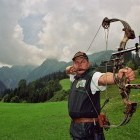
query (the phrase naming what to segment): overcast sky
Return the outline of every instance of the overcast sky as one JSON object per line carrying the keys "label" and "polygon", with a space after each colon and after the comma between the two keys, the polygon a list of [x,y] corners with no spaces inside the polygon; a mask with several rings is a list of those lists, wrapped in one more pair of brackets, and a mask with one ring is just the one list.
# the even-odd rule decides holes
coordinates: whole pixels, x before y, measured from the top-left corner
{"label": "overcast sky", "polygon": [[[72,56],[78,51],[86,51],[88,48],[100,25],[105,17],[112,18],[118,18],[127,21],[135,32],[136,36],[135,40],[129,41],[128,47],[133,47],[138,40],[138,36],[140,35],[140,19],[139,15],[140,11],[140,0],[121,0],[123,1],[115,0],[0,0],[0,66],[7,65],[24,65],[28,64],[39,65],[48,58],[58,58],[58,60],[71,61]],[[123,34],[122,31],[123,26],[118,22],[111,24],[109,36],[108,49],[115,49],[119,44]],[[105,29],[101,28],[91,47],[87,53],[92,53],[101,51],[106,49],[105,40],[105,35],[104,30]]]}

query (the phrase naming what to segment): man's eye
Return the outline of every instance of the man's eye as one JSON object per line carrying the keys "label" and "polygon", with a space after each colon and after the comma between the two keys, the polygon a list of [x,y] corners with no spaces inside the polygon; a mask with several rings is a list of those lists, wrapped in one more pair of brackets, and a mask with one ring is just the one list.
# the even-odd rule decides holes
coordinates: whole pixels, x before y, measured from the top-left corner
{"label": "man's eye", "polygon": [[84,59],[82,62],[81,60],[81,63],[85,63]]}

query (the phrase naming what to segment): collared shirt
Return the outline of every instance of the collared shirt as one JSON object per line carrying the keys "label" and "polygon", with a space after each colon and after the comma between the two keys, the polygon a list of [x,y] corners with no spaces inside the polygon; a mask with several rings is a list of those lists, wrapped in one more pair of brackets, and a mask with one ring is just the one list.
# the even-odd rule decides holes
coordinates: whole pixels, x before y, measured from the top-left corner
{"label": "collared shirt", "polygon": [[[105,73],[97,72],[95,72],[92,77],[91,84],[90,82],[90,87],[93,95],[94,93],[95,95],[96,91],[104,91],[106,88],[106,86],[99,86],[98,83],[99,78]],[[75,75],[71,75],[70,73],[70,80],[72,83],[75,79],[74,80]]]}

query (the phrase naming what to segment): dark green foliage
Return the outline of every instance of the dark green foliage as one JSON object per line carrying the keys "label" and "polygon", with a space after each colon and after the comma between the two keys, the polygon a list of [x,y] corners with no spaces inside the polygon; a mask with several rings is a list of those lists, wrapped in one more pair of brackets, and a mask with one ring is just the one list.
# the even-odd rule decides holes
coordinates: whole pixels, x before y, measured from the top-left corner
{"label": "dark green foliage", "polygon": [[7,94],[3,97],[3,101],[6,102],[10,102],[11,98],[9,94]]}
{"label": "dark green foliage", "polygon": [[128,52],[124,54],[124,60],[125,64],[129,62],[131,59],[132,61],[132,53],[130,52]]}
{"label": "dark green foliage", "polygon": [[138,75],[140,75],[140,65],[138,68]]}
{"label": "dark green foliage", "polygon": [[135,61],[131,60],[129,62],[128,60],[127,66],[133,69],[134,71],[136,69],[136,65]]}
{"label": "dark green foliage", "polygon": [[44,102],[49,100],[53,97],[55,92],[61,90],[62,88],[59,82],[62,78],[63,79],[67,77],[64,70],[64,72],[59,72],[53,73],[51,74],[41,78],[35,81],[31,82],[27,84],[26,80],[23,79],[19,81],[18,86],[18,87],[13,90],[8,89],[3,92],[3,101],[6,102],[17,102],[15,103],[22,102],[29,102],[33,103]]}
{"label": "dark green foliage", "polygon": [[15,96],[11,98],[10,102],[15,103],[19,103],[20,101],[18,96]]}

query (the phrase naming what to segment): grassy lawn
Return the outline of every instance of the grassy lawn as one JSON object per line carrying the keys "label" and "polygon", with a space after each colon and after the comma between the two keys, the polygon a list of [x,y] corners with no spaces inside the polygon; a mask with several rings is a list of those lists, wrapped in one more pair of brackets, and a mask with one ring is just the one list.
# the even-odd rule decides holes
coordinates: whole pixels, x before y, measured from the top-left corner
{"label": "grassy lawn", "polygon": [[69,90],[70,88],[70,80],[68,79],[62,79],[64,80],[60,80],[60,84],[62,85],[64,91],[65,90]]}
{"label": "grassy lawn", "polygon": [[[50,103],[29,104],[22,104],[0,103],[0,135],[0,139],[3,140],[68,140],[70,139],[69,134],[69,126],[70,120],[68,116],[67,109],[67,102],[52,102],[54,103],[48,102]],[[106,139],[109,140],[139,140],[140,134],[140,116],[139,118],[140,111],[139,106],[131,121],[128,125],[121,127],[109,129],[108,131],[105,131]],[[122,116],[119,114],[122,114],[117,103],[116,102],[111,106],[113,107],[108,108],[110,118],[114,123],[115,119],[120,121]]]}
{"label": "grassy lawn", "polygon": [[[0,140],[70,140],[69,133],[69,129],[70,119],[68,115],[67,108],[67,101],[62,101],[64,102],[51,102],[34,104],[22,103],[17,104],[13,103],[0,103]],[[134,114],[131,121],[125,126],[120,127],[116,128],[112,128],[107,131],[105,131],[106,139],[107,140],[139,140],[140,138],[140,89],[138,90],[132,90],[132,92],[130,96],[132,100],[138,103],[137,111]],[[110,102],[104,107],[103,112],[105,112],[111,123],[113,123],[117,124],[123,119],[124,115],[123,113],[124,107],[116,86],[109,86],[107,92],[102,93],[102,98],[101,100],[102,104],[105,99],[105,98],[110,97]],[[63,85],[63,89],[68,90],[70,85],[69,79],[65,79],[59,82]],[[137,83],[140,83],[140,77],[138,80],[137,78]]]}
{"label": "grassy lawn", "polygon": [[49,102],[51,103],[28,104],[16,104],[0,103],[0,140],[64,140],[69,139],[69,119],[67,111],[67,102],[63,102],[53,103]]}

